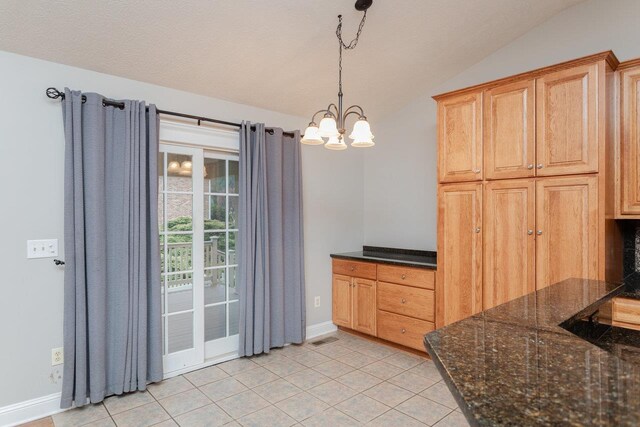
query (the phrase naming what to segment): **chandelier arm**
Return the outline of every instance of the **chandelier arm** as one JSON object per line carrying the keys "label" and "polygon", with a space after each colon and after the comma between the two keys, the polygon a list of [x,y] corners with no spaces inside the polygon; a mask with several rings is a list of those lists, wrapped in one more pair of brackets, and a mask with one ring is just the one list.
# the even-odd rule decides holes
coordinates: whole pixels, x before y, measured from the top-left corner
{"label": "chandelier arm", "polygon": [[320,113],[325,113],[330,112],[326,109],[322,109],[313,114],[311,122],[314,123],[316,123],[315,118],[316,120],[316,116]]}
{"label": "chandelier arm", "polygon": [[358,115],[360,118],[360,113],[356,111],[347,111],[349,112],[345,112],[345,114],[343,116],[343,124],[346,124],[346,120],[349,115],[354,114]]}
{"label": "chandelier arm", "polygon": [[[332,103],[327,107],[326,111],[334,117],[334,119],[338,120],[339,115],[340,117],[340,112],[338,107],[336,104]],[[333,107],[335,110],[335,114],[331,111],[331,107]]]}
{"label": "chandelier arm", "polygon": [[347,113],[353,112],[352,109],[358,109],[361,117],[365,117],[363,109],[358,105],[357,104],[351,106],[346,109],[344,115],[347,116]]}

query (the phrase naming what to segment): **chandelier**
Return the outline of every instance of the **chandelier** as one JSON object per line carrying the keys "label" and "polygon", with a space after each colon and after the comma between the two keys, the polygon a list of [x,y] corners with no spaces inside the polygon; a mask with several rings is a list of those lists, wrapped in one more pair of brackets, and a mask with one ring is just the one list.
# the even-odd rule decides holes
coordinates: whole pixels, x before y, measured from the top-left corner
{"label": "chandelier", "polygon": [[[344,141],[346,119],[351,115],[357,115],[358,118],[349,137],[353,141],[350,146],[357,147],[372,147],[374,143],[369,124],[362,108],[358,105],[353,105],[343,110],[342,71],[342,50],[353,50],[357,44],[366,20],[367,10],[374,0],[356,0],[355,9],[364,13],[355,37],[348,45],[342,40],[342,15],[338,15],[338,24],[336,33],[339,43],[339,60],[338,73],[339,77],[338,104],[332,103],[325,109],[317,111],[313,116],[311,121],[305,131],[301,143],[311,145],[320,145],[324,144],[325,148],[333,150],[343,150],[348,147]],[[324,113],[320,123],[316,125],[316,118],[320,113]]]}

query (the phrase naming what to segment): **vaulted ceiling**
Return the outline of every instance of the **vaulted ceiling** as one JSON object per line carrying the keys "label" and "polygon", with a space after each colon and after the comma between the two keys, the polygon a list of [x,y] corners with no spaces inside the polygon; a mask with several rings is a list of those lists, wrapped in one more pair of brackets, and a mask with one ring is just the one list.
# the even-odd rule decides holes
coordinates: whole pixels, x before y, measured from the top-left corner
{"label": "vaulted ceiling", "polygon": [[[338,46],[335,34],[338,13],[344,15],[344,36],[349,39],[354,36],[362,14],[353,8],[355,0],[110,0],[0,0],[0,49],[25,55],[300,116],[308,116],[336,99]],[[361,104],[371,119],[399,108],[431,88],[462,71],[560,11],[583,0],[374,0],[357,50],[344,53],[344,82],[345,102]]]}

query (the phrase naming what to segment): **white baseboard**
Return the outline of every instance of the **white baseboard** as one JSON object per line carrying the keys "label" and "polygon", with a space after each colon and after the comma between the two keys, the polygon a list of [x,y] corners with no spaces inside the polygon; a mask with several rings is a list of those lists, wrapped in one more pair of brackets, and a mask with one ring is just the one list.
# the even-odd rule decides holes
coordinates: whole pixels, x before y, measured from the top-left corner
{"label": "white baseboard", "polygon": [[[0,426],[4,427],[9,426],[13,426],[52,415],[63,411],[60,407],[60,403],[61,393],[55,393],[50,395],[18,403],[0,408]],[[330,321],[307,326],[306,331],[306,339],[308,340],[337,331],[337,327]],[[237,355],[224,355],[227,356],[216,360],[209,360],[197,368],[201,368],[237,357]],[[185,372],[180,371],[170,373],[166,377],[168,378]],[[194,369],[194,366],[184,370],[186,372]]]}
{"label": "white baseboard", "polygon": [[18,403],[0,408],[0,426],[13,426],[52,415],[64,411],[60,406],[61,393],[55,393],[50,395]]}
{"label": "white baseboard", "polygon": [[308,326],[307,325],[306,332],[306,339],[308,340],[323,335],[337,331],[337,327],[332,321],[324,322]]}

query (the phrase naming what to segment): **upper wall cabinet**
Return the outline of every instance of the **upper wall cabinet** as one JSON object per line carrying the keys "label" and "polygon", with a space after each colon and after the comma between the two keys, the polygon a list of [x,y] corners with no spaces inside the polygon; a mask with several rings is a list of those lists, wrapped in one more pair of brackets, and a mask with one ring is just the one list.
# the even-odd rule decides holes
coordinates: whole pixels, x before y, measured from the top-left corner
{"label": "upper wall cabinet", "polygon": [[438,138],[440,146],[439,152],[439,182],[457,182],[482,180],[482,116],[481,112],[482,98],[481,92],[477,92],[448,98],[438,103]]}
{"label": "upper wall cabinet", "polygon": [[504,85],[485,91],[483,101],[485,178],[490,179],[496,179],[530,177],[535,176],[535,80],[527,80]]}
{"label": "upper wall cabinet", "polygon": [[621,141],[619,162],[621,185],[620,215],[640,215],[640,61],[636,61],[637,65],[629,68],[625,68],[620,72],[621,94]]}
{"label": "upper wall cabinet", "polygon": [[598,172],[598,156],[597,65],[593,64],[568,69],[544,75],[536,80],[537,128],[537,176],[561,175]]}

